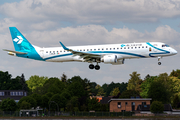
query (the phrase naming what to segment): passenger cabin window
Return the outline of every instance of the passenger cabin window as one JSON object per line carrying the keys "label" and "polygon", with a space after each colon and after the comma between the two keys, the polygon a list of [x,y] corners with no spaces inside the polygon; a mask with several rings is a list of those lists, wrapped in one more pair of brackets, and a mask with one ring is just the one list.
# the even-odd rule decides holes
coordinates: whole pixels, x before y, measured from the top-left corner
{"label": "passenger cabin window", "polygon": [[108,48],[105,49],[108,50]]}
{"label": "passenger cabin window", "polygon": [[48,51],[45,52],[48,53]]}

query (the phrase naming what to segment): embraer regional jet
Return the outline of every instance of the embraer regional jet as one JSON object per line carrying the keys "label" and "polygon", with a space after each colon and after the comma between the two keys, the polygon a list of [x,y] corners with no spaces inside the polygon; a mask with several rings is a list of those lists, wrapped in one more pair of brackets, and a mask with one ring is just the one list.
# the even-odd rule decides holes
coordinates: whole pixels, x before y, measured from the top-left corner
{"label": "embraer regional jet", "polygon": [[[108,64],[117,65],[124,64],[125,59],[142,58],[154,58],[154,57],[158,58],[158,65],[161,65],[160,59],[163,57],[169,56],[177,54],[177,51],[168,45],[164,43],[158,42],[153,42],[135,43],[113,44],[101,45],[97,45],[75,46],[71,46],[67,47],[60,42],[60,43],[62,47],[55,47],[43,48],[33,45],[20,33],[16,27],[9,27],[10,31],[15,50],[16,51],[10,50],[3,49],[8,52],[9,55],[15,56],[32,59],[43,61],[54,62],[72,62],[70,61],[86,62],[90,63],[89,68],[99,70],[100,68],[101,67],[97,64],[102,62]],[[93,62],[97,63],[94,67]]]}

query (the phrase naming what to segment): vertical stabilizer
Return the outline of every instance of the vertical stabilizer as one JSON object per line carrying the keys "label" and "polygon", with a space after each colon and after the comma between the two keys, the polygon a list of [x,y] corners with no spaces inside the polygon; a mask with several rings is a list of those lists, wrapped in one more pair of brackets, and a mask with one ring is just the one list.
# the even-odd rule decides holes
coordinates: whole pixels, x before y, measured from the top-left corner
{"label": "vertical stabilizer", "polygon": [[11,35],[15,50],[18,51],[26,52],[30,52],[33,47],[29,41],[22,35],[16,27],[9,27]]}

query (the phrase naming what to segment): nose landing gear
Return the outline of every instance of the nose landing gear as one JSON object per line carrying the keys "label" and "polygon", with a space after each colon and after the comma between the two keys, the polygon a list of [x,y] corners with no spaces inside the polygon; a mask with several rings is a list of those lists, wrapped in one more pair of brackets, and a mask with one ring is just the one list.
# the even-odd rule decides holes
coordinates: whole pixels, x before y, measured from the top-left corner
{"label": "nose landing gear", "polygon": [[160,57],[158,57],[158,62],[159,60],[158,65],[161,65],[160,59],[162,58]]}

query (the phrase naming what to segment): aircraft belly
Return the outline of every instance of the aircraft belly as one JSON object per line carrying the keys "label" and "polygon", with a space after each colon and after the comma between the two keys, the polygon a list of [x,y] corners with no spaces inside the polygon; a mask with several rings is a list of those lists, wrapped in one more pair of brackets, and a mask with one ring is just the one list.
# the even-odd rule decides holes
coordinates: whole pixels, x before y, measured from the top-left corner
{"label": "aircraft belly", "polygon": [[45,61],[52,62],[65,62],[74,61],[72,57],[68,56],[63,56],[65,57],[58,57],[50,59],[48,59]]}

